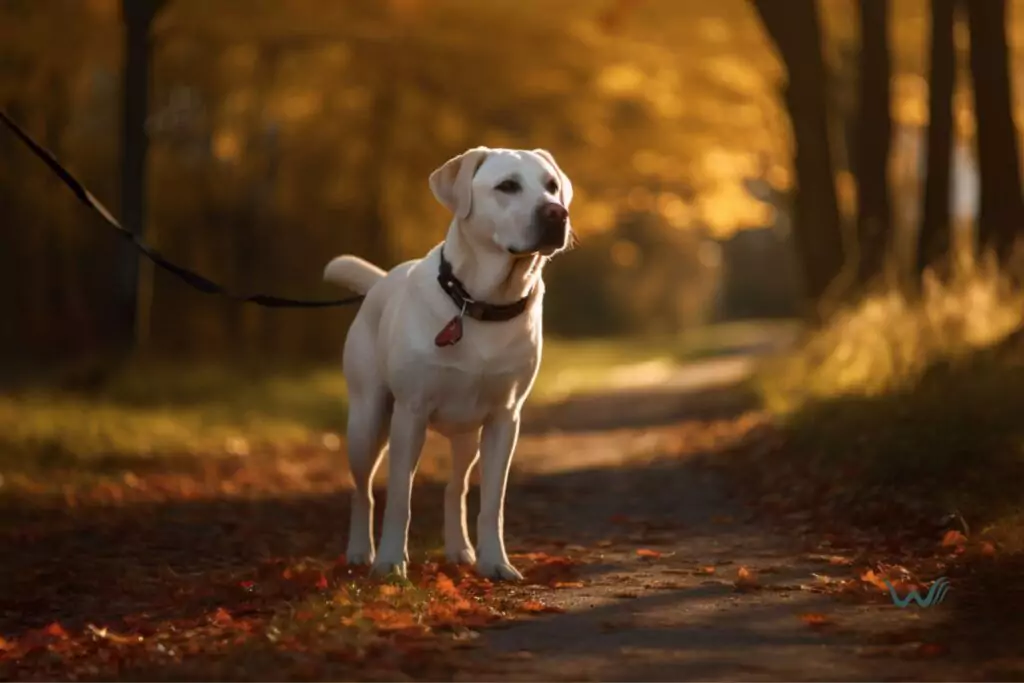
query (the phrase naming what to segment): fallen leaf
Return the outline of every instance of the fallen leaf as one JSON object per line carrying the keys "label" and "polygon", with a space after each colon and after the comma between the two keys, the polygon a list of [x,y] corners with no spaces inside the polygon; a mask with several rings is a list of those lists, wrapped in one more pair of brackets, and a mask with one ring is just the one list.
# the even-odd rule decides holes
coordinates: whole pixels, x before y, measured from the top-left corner
{"label": "fallen leaf", "polygon": [[813,628],[821,628],[832,624],[833,622],[825,615],[818,613],[806,613],[800,615],[800,618],[804,623]]}
{"label": "fallen leaf", "polygon": [[580,588],[584,587],[584,583],[579,581],[574,581],[572,582],[554,582],[550,587],[557,589],[561,589]]}
{"label": "fallen leaf", "polygon": [[59,622],[52,622],[43,629],[43,631],[46,635],[57,638],[65,639],[69,637],[68,633],[64,629]]}
{"label": "fallen leaf", "polygon": [[636,556],[643,558],[654,559],[662,557],[663,553],[659,551],[652,549],[645,548],[641,548],[636,550]]}
{"label": "fallen leaf", "polygon": [[700,567],[693,571],[693,575],[712,575],[716,573],[716,568],[713,566],[703,566],[705,567]]}
{"label": "fallen leaf", "polygon": [[888,590],[888,587],[882,577],[876,574],[873,570],[869,569],[861,573],[860,578],[862,582],[870,584],[882,590]]}
{"label": "fallen leaf", "polygon": [[378,590],[381,596],[386,597],[391,597],[399,594],[403,591],[400,586],[393,584],[385,583],[380,586]]}
{"label": "fallen leaf", "polygon": [[917,655],[924,658],[930,658],[942,656],[949,653],[948,647],[942,644],[932,643],[921,643],[916,650]]}
{"label": "fallen leaf", "polygon": [[980,544],[979,551],[981,555],[990,557],[995,556],[996,552],[995,546],[991,542],[985,541]]}
{"label": "fallen leaf", "polygon": [[584,552],[587,550],[584,546],[576,544],[570,544],[565,546],[565,551],[570,552]]}
{"label": "fallen leaf", "polygon": [[218,607],[211,617],[211,619],[214,623],[222,625],[229,625],[234,621],[229,612],[222,607]]}
{"label": "fallen leaf", "polygon": [[523,612],[530,613],[563,613],[565,610],[559,607],[546,604],[538,600],[528,600],[518,605],[518,609]]}
{"label": "fallen leaf", "polygon": [[125,636],[112,632],[106,627],[99,628],[92,624],[88,624],[87,627],[91,633],[100,638],[119,644],[128,644],[142,642],[143,636]]}
{"label": "fallen leaf", "polygon": [[321,572],[315,584],[317,589],[322,590],[327,589],[329,584],[327,579],[325,575]]}
{"label": "fallen leaf", "polygon": [[734,583],[737,590],[744,591],[756,590],[761,588],[760,584],[755,574],[745,567],[741,566],[737,572],[737,578]]}
{"label": "fallen leaf", "polygon": [[941,542],[942,547],[961,547],[967,543],[967,538],[964,534],[957,530],[950,530],[945,533]]}
{"label": "fallen leaf", "polygon": [[598,540],[595,546],[601,548],[605,548],[613,546],[613,541],[609,539]]}

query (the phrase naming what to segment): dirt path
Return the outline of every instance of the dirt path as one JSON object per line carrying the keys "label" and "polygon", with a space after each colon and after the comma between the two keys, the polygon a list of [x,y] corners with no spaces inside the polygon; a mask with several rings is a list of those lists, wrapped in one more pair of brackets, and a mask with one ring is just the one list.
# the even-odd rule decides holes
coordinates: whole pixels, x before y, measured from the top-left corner
{"label": "dirt path", "polygon": [[[688,369],[665,387],[610,399],[595,398],[563,406],[557,419],[567,432],[525,437],[518,452],[509,497],[508,533],[511,546],[521,552],[567,552],[581,560],[581,586],[545,593],[544,600],[566,611],[485,633],[470,672],[495,680],[967,680],[970,672],[935,657],[932,645],[915,637],[942,619],[942,609],[898,608],[882,596],[868,604],[844,602],[817,590],[828,577],[849,578],[853,568],[835,563],[844,551],[813,539],[769,531],[755,516],[724,493],[725,486],[700,458],[738,428],[737,415],[749,406],[749,397],[735,387],[748,369],[747,359],[728,359]],[[587,418],[593,424],[603,409],[613,424],[673,423],[671,427],[635,428],[585,432],[580,428]],[[742,568],[752,577],[749,591],[739,577]]]}
{"label": "dirt path", "polygon": [[[510,495],[510,534],[519,551],[545,550],[545,537],[565,540],[584,563],[580,572],[584,586],[545,594],[545,600],[566,610],[564,614],[522,623],[485,635],[481,673],[487,678],[509,680],[904,680],[962,678],[962,674],[930,662],[890,656],[916,653],[913,637],[898,651],[887,652],[871,647],[872,641],[889,639],[893,631],[924,628],[939,610],[898,609],[890,603],[842,604],[833,597],[808,591],[821,583],[817,575],[850,576],[850,567],[835,567],[812,557],[813,553],[833,554],[836,549],[805,547],[799,540],[771,533],[726,498],[715,476],[695,463],[675,460],[576,470],[530,480],[524,473]],[[741,567],[748,570],[762,588],[740,592],[735,584]],[[830,624],[816,629],[806,621],[812,613]],[[544,535],[537,534],[538,525],[546,525]]]}

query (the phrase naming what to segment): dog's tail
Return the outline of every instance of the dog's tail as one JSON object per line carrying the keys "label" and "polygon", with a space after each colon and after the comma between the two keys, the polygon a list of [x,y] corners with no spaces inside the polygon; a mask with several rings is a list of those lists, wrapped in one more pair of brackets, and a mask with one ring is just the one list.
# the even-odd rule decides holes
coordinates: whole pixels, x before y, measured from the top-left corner
{"label": "dog's tail", "polygon": [[359,257],[348,255],[344,255],[335,258],[329,262],[325,268],[323,276],[324,280],[351,290],[361,295],[365,295],[373,285],[385,277],[386,272],[380,268]]}

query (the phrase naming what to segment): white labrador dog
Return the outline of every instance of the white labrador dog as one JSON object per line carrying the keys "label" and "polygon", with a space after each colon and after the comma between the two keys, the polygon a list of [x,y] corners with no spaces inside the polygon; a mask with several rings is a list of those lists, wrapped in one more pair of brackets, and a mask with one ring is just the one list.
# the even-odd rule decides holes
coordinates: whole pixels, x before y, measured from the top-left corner
{"label": "white labrador dog", "polygon": [[[507,580],[522,578],[507,556],[503,534],[503,507],[509,468],[519,431],[521,410],[540,366],[542,342],[543,265],[568,244],[571,234],[568,211],[574,190],[549,151],[475,148],[451,159],[431,174],[428,182],[436,198],[454,214],[445,239],[421,259],[404,263],[387,272],[355,256],[338,256],[325,267],[324,279],[366,295],[345,341],[343,365],[349,393],[348,450],[354,485],[347,556],[349,563],[372,563],[374,573],[406,573],[412,483],[428,428],[450,439],[453,471],[445,493],[444,545],[448,561],[474,564],[482,576]],[[388,493],[379,550],[374,551],[372,480],[387,441],[389,445]],[[481,507],[477,524],[477,550],[472,547],[467,528],[466,501],[470,470],[481,457]]]}

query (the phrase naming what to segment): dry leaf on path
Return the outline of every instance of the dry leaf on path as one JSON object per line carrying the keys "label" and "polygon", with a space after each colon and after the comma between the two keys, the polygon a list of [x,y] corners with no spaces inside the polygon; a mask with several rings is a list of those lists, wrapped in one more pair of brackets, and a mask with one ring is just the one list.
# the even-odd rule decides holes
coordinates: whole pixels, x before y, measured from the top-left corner
{"label": "dry leaf on path", "polygon": [[734,585],[737,590],[744,591],[756,590],[762,588],[755,574],[745,567],[738,567],[737,576]]}
{"label": "dry leaf on path", "polygon": [[645,548],[641,548],[636,550],[636,554],[638,557],[645,558],[654,559],[662,557],[663,553],[659,551],[651,549]]}
{"label": "dry leaf on path", "polygon": [[818,613],[807,613],[799,615],[800,619],[811,628],[821,628],[833,624],[832,620],[825,615]]}
{"label": "dry leaf on path", "polygon": [[968,539],[964,534],[957,530],[950,530],[945,533],[941,542],[942,547],[961,547],[967,544]]}
{"label": "dry leaf on path", "polygon": [[877,574],[872,570],[868,569],[861,573],[859,578],[863,582],[874,586],[882,590],[888,590],[888,587],[882,577]]}

